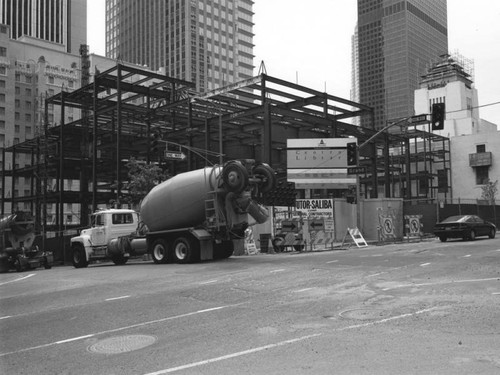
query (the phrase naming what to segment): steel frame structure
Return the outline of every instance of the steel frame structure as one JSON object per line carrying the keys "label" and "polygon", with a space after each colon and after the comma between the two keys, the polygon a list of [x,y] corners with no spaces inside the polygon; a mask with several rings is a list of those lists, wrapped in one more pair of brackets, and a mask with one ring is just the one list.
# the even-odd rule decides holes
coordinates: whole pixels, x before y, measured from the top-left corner
{"label": "steel frame structure", "polygon": [[[29,202],[40,229],[64,233],[63,204],[68,203],[81,204],[80,225],[86,226],[89,211],[114,199],[119,201],[123,194],[122,188],[127,176],[125,162],[132,157],[150,162],[161,162],[173,174],[232,159],[252,158],[267,163],[280,173],[286,172],[286,139],[292,138],[356,137],[360,144],[377,134],[376,130],[352,125],[345,120],[368,115],[373,120],[373,108],[264,74],[201,94],[195,92],[192,83],[118,63],[114,68],[95,75],[94,82],[72,92],[63,91],[45,100],[45,111],[47,115],[49,105],[61,106],[61,124],[49,124],[45,115],[43,135],[3,149],[2,200],[1,210],[4,214],[4,202]],[[405,144],[406,163],[410,163],[409,135],[388,133],[373,138],[362,154],[361,165],[366,165],[369,173],[360,180],[364,187],[385,184],[385,196],[391,196],[391,175],[399,173],[398,179],[411,181],[411,173],[401,177],[402,169],[391,164],[390,149]],[[152,152],[150,139],[153,133],[159,133],[167,148],[186,151],[187,156],[184,160],[168,161],[160,159]],[[12,177],[12,192],[16,176],[32,177],[32,196],[5,197],[6,176]],[[31,165],[6,170],[5,157],[9,151],[14,159],[18,153],[31,154]],[[64,123],[64,112],[69,106],[81,111],[81,118],[70,123]],[[46,227],[47,203],[57,205],[55,226]],[[80,191],[65,190],[65,180],[80,180]],[[48,188],[47,180],[57,181],[53,189]],[[373,197],[377,197],[377,188],[373,188]],[[411,188],[405,191],[411,199]]]}

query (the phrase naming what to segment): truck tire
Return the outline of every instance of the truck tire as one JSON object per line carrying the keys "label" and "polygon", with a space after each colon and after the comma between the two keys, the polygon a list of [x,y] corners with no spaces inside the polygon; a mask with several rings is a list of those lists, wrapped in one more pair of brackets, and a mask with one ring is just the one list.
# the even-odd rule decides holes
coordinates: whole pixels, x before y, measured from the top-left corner
{"label": "truck tire", "polygon": [[73,266],[76,268],[84,268],[88,266],[88,261],[86,257],[85,249],[81,245],[77,244],[76,244],[72,246],[72,258]]}
{"label": "truck tire", "polygon": [[192,238],[184,237],[180,237],[175,240],[173,247],[173,254],[175,259],[177,263],[188,263],[193,262],[199,260],[200,255],[199,252],[199,245],[198,241]]}
{"label": "truck tire", "polygon": [[124,256],[123,254],[112,255],[111,259],[115,265],[123,265],[127,262],[129,258]]}
{"label": "truck tire", "polygon": [[163,239],[158,239],[153,242],[153,246],[151,248],[151,255],[153,260],[155,264],[163,264],[167,263],[170,257],[169,254],[169,247],[167,242]]}

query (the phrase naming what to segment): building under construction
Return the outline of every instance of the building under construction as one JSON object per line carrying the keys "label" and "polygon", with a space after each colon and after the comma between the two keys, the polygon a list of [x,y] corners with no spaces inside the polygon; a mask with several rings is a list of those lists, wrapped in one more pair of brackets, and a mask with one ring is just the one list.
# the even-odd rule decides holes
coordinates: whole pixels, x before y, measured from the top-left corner
{"label": "building under construction", "polygon": [[[132,158],[157,163],[167,170],[169,175],[233,159],[254,159],[267,163],[278,172],[278,177],[286,178],[287,163],[286,156],[287,139],[356,137],[359,145],[366,143],[359,151],[362,173],[358,175],[358,196],[369,198],[381,196],[410,199],[433,198],[440,194],[451,194],[448,176],[438,177],[437,170],[449,170],[449,139],[417,129],[417,124],[427,123],[426,116],[416,119],[404,119],[384,133],[350,124],[351,120],[358,117],[374,118],[370,107],[263,74],[234,84],[201,94],[196,93],[192,83],[145,70],[119,64],[111,69],[95,75],[94,81],[72,92],[62,92],[47,99],[44,106],[60,106],[61,118],[59,124],[52,124],[45,118],[41,136],[3,149],[1,214],[5,214],[6,202],[15,210],[20,204],[28,204],[35,216],[39,232],[62,233],[72,227],[86,226],[89,212],[112,202],[123,202],[127,192],[124,187],[127,180],[126,162]],[[7,180],[14,191],[17,177],[30,177],[32,186],[30,194],[5,196]],[[14,161],[19,153],[29,155],[30,164],[20,167],[13,163],[10,169],[5,164],[7,152]],[[68,124],[64,122],[64,113],[69,107],[81,112],[81,118]],[[79,219],[70,226],[65,218],[65,208],[69,204]],[[267,204],[278,204],[276,194],[268,197]],[[52,221],[47,219],[48,211],[53,213]],[[159,149],[153,144],[159,140]]]}

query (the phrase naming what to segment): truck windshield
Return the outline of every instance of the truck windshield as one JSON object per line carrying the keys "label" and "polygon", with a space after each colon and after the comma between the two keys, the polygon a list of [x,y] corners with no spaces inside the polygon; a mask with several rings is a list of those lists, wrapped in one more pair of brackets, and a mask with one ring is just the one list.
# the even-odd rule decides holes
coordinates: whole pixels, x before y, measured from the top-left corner
{"label": "truck windshield", "polygon": [[104,219],[103,215],[91,215],[91,227],[102,226],[104,225]]}

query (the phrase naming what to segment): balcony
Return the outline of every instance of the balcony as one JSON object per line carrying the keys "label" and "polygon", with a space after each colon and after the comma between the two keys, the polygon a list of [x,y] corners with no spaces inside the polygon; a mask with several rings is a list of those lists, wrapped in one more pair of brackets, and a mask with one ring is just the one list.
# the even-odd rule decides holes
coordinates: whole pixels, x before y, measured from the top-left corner
{"label": "balcony", "polygon": [[469,154],[469,163],[470,167],[492,166],[492,153],[490,152],[484,152],[482,153],[477,153]]}

